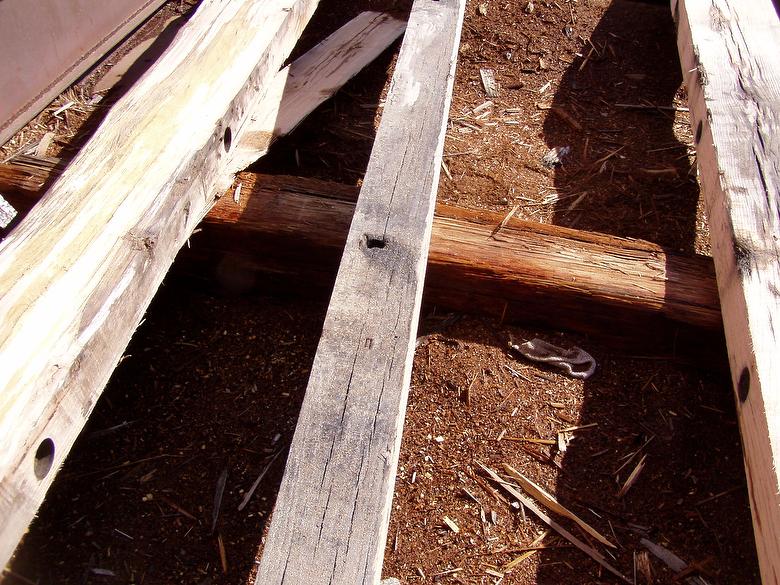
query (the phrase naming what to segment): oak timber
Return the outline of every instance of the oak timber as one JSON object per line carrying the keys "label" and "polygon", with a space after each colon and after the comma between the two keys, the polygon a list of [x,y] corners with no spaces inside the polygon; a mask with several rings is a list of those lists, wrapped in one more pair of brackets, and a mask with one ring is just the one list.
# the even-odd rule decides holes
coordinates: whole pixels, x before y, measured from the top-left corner
{"label": "oak timber", "polygon": [[780,84],[780,21],[771,0],[672,0],[671,7],[678,24],[678,44],[684,81],[688,90],[691,123],[695,138],[700,181],[707,203],[712,244],[730,364],[737,403],[758,557],[763,583],[780,583],[780,361],[780,345],[776,328],[780,326]]}
{"label": "oak timber", "polygon": [[64,2],[57,0],[2,0],[0,5],[0,79],[3,83],[3,95],[0,101],[0,144],[4,143],[18,130],[124,37],[163,4],[164,0],[127,0],[120,2],[107,2],[103,0],[71,0]]}
{"label": "oak timber", "polygon": [[316,0],[205,0],[162,57],[112,109],[92,139],[19,226],[0,245],[0,519],[0,563],[6,563],[103,388],[176,253],[232,177],[226,172],[230,152],[239,138],[248,115],[291,50],[317,5]]}
{"label": "oak timber", "polygon": [[258,585],[314,583],[375,585],[380,578],[408,389],[440,165],[465,0],[415,0],[344,251],[258,571]]}
{"label": "oak timber", "polygon": [[[511,218],[495,236],[490,236],[505,216],[491,212],[461,209],[440,204],[436,206],[425,286],[425,299],[444,308],[486,314],[512,322],[532,322],[579,331],[635,337],[640,324],[643,330],[691,326],[712,336],[722,327],[712,260],[703,256],[685,257],[651,243]],[[227,193],[209,213],[180,261],[194,267],[188,272],[203,274],[203,264],[218,265],[218,276],[231,281],[255,272],[266,287],[282,280],[285,292],[299,288],[309,291],[314,285],[330,289],[348,233],[358,188],[314,179],[241,173],[241,196],[238,203]]]}

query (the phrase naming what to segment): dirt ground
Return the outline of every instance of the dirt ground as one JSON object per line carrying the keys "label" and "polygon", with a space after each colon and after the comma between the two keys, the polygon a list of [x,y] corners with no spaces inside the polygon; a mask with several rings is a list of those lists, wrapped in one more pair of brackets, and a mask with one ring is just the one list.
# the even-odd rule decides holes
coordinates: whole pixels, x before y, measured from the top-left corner
{"label": "dirt ground", "polygon": [[[636,583],[673,583],[675,575],[641,545],[642,537],[673,550],[711,584],[759,583],[738,430],[726,363],[682,364],[657,355],[636,355],[571,332],[531,330],[426,305],[421,322],[383,573],[404,583],[557,584],[614,583],[615,579],[487,481],[479,463],[498,471],[507,463],[540,485],[617,546],[608,550],[565,519],[560,521]],[[297,295],[269,297],[262,288],[238,297],[220,293],[218,280],[208,274],[208,283],[171,277],[164,284],[6,573],[2,583],[252,583],[328,300]],[[622,0],[476,0],[467,6],[438,198],[446,203],[516,213],[523,218],[654,241],[682,253],[708,253],[708,233],[693,169],[694,161],[669,7]],[[359,184],[364,173],[398,43],[275,147],[255,170]],[[535,365],[508,351],[507,341],[536,338],[588,350],[599,362],[595,376],[583,382]],[[363,9],[387,7],[378,0],[349,3],[325,0],[295,53],[300,53]],[[84,140],[102,105],[64,125],[69,133],[46,154],[67,154],[67,144]],[[59,122],[45,114],[1,152],[10,157]],[[479,69],[492,69],[500,87],[498,97],[486,97]],[[542,161],[551,149],[569,147],[559,166],[547,167]],[[88,102],[98,72],[71,91]],[[186,12],[186,3],[172,2],[167,9]]]}

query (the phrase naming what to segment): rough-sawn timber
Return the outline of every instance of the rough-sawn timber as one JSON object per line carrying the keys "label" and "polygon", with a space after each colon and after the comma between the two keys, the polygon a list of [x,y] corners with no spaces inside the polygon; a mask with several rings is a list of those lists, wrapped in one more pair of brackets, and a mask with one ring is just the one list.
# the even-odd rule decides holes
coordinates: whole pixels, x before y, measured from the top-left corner
{"label": "rough-sawn timber", "polygon": [[179,248],[230,181],[225,168],[248,115],[294,45],[317,4],[316,0],[236,0],[229,3],[205,0],[161,58],[112,109],[98,131],[38,205],[0,246],[0,519],[0,564],[6,562],[33,516],[55,474],[96,401]]}
{"label": "rough-sawn timber", "polygon": [[688,91],[691,122],[695,138],[700,182],[706,201],[727,346],[737,404],[759,564],[763,583],[780,584],[780,360],[780,341],[776,327],[780,327],[780,60],[780,21],[772,0],[671,0],[672,11],[678,23],[678,45],[684,81]]}
{"label": "rough-sawn timber", "polygon": [[[504,215],[491,212],[462,209],[438,204],[435,211],[423,300],[446,309],[485,314],[511,322],[533,323],[583,332],[629,344],[641,327],[647,348],[661,349],[662,337],[671,342],[681,327],[689,326],[701,336],[719,338],[721,323],[714,269],[710,258],[681,256],[656,244],[512,218],[494,234]],[[228,288],[256,286],[288,294],[297,290],[309,295],[315,286],[330,291],[347,236],[359,188],[314,179],[246,173],[238,175],[242,195],[237,203],[229,193],[214,206],[178,262],[181,274],[209,274],[203,266],[216,266],[219,277]]]}
{"label": "rough-sawn timber", "polygon": [[376,139],[344,251],[259,568],[258,585],[315,583],[376,585],[380,577],[401,438],[442,151],[465,0],[415,0]]}

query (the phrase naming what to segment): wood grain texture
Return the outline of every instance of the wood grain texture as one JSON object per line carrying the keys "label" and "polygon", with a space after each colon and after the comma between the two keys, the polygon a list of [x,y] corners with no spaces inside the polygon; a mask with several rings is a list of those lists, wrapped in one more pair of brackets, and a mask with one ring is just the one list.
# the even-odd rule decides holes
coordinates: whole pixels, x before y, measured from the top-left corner
{"label": "wood grain texture", "polygon": [[269,87],[265,107],[256,111],[251,118],[244,137],[233,155],[232,170],[241,171],[266,153],[273,140],[289,133],[305,118],[380,54],[403,33],[407,23],[386,13],[368,11],[360,14],[280,72]]}
{"label": "wood grain texture", "polygon": [[239,138],[246,118],[294,45],[317,4],[316,0],[235,0],[230,3],[206,0],[160,59],[114,107],[92,139],[20,225],[0,245],[0,519],[0,563],[7,561],[96,401],[179,248],[233,177],[225,172],[231,148]]}
{"label": "wood grain texture", "polygon": [[[685,257],[651,243],[515,219],[491,237],[504,216],[493,212],[461,209],[439,204],[435,211],[425,287],[425,299],[444,308],[487,314],[513,322],[534,322],[596,334],[605,332],[633,337],[640,321],[692,326],[713,336],[722,326],[712,259],[703,256]],[[190,271],[203,273],[204,260],[213,265],[235,262],[237,270],[264,272],[264,280],[283,277],[290,281],[284,292],[317,283],[330,288],[348,233],[358,188],[314,179],[241,173],[242,190],[239,203],[230,196],[222,197],[202,222],[202,233],[192,239],[191,249],[183,255],[182,262],[197,262]]]}
{"label": "wood grain texture", "polygon": [[691,122],[696,142],[700,182],[706,199],[727,345],[737,403],[760,569],[764,583],[780,583],[780,376],[778,332],[780,325],[780,91],[780,21],[771,0],[680,0],[672,2],[672,11],[678,22],[678,44],[684,81],[688,89]]}
{"label": "wood grain texture", "polygon": [[20,128],[124,37],[163,4],[164,0],[127,0],[120,2],[107,2],[100,0],[39,0],[33,3],[26,0],[3,0],[0,5],[0,77],[3,81],[3,98],[0,102],[0,144],[5,143]]}
{"label": "wood grain texture", "polygon": [[257,584],[376,584],[380,577],[399,451],[440,165],[465,0],[415,0],[376,139],[347,240],[261,560]]}
{"label": "wood grain texture", "polygon": [[[652,243],[513,219],[491,238],[491,234],[505,216],[490,212],[452,208],[441,204],[436,207],[424,299],[444,308],[503,317],[506,322],[534,323],[584,332],[605,338],[605,332],[624,343],[636,338],[635,329],[658,331],[659,335],[642,336],[659,351],[658,338],[675,334],[676,327],[683,325],[720,333],[722,322],[712,259],[701,256],[686,257]],[[178,263],[181,273],[208,275],[207,266],[218,266],[218,277],[225,272],[262,273],[264,287],[274,278],[278,290],[286,295],[300,287],[311,293],[312,286],[331,289],[354,210],[359,188],[315,179],[241,173],[241,196],[236,203],[230,191],[214,205]],[[0,167],[0,189],[28,193],[27,204],[38,187],[49,179],[52,162],[26,159]],[[16,197],[11,202],[24,205],[25,198]]]}

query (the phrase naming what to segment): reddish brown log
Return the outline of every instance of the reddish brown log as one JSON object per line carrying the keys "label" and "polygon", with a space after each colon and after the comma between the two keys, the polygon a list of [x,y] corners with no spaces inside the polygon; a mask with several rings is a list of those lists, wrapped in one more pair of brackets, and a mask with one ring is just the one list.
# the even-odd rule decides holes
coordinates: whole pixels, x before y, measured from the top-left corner
{"label": "reddish brown log", "polygon": [[[669,341],[676,335],[697,331],[719,342],[721,338],[718,297],[711,258],[677,256],[656,244],[513,219],[492,236],[503,216],[491,212],[467,210],[441,205],[436,210],[425,288],[426,301],[448,309],[481,313],[516,322],[536,323],[632,341],[657,334]],[[358,188],[310,179],[248,174],[241,175],[240,201],[236,204],[231,191],[216,204],[192,242],[192,249],[181,257],[181,266],[206,258],[218,265],[218,275],[226,286],[242,288],[254,283],[268,290],[309,293],[316,288],[328,291],[335,276]]]}

